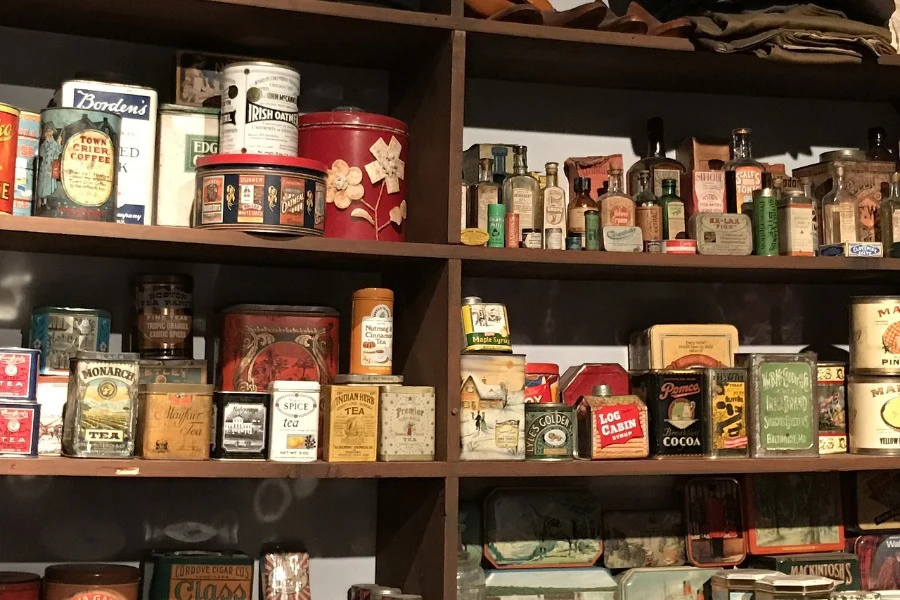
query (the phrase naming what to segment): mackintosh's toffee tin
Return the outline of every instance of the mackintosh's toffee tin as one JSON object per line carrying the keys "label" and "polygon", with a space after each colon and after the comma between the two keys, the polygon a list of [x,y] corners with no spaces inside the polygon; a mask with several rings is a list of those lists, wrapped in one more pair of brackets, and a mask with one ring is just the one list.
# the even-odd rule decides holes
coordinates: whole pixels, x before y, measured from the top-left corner
{"label": "mackintosh's toffee tin", "polygon": [[574,458],[575,433],[575,419],[574,408],[563,403],[541,404],[528,402],[525,406],[525,460],[555,461],[562,460],[570,460]]}
{"label": "mackintosh's toffee tin", "polygon": [[22,401],[32,401],[36,399],[39,351],[25,348],[0,348],[0,399],[8,399]]}
{"label": "mackintosh's toffee tin", "polygon": [[651,455],[658,458],[707,455],[710,446],[704,435],[704,430],[708,416],[705,409],[704,395],[705,384],[703,371],[681,370],[667,370],[652,370],[635,378],[638,393],[644,400],[647,405],[650,417],[651,445]]}

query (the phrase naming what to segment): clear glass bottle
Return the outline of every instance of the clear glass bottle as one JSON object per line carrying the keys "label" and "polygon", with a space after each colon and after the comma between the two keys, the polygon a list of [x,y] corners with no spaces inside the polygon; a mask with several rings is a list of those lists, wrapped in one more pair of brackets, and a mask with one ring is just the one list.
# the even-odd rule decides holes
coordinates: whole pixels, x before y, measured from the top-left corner
{"label": "clear glass bottle", "polygon": [[883,246],[883,252],[885,257],[894,257],[894,252],[895,246],[900,252],[900,173],[894,172],[891,177],[890,190],[889,196],[881,201],[880,217],[881,221],[880,233]]}
{"label": "clear glass bottle", "polygon": [[516,235],[521,243],[523,229],[531,229],[541,232],[543,228],[543,199],[541,195],[538,181],[528,174],[527,163],[527,150],[525,146],[515,145],[514,149],[513,166],[513,175],[506,178],[503,184],[503,198],[507,208],[508,214],[514,213],[519,215],[519,230]]}
{"label": "clear glass bottle", "polygon": [[469,187],[466,185],[464,172],[461,177],[461,232],[467,228],[468,220],[468,195]]}
{"label": "clear glass bottle", "polygon": [[564,190],[558,184],[558,163],[550,162],[545,165],[546,186],[542,189],[543,199],[543,248],[548,249],[565,249],[567,210],[566,195]]}
{"label": "clear glass bottle", "polygon": [[[506,168],[506,160],[508,152],[506,147],[502,146],[492,146],[493,164],[493,181],[502,186],[508,174]],[[505,203],[505,202],[501,196],[501,203]]]}
{"label": "clear glass bottle", "polygon": [[621,169],[610,169],[608,173],[609,191],[599,198],[597,202],[600,206],[601,228],[609,225],[622,226],[635,226],[635,201],[624,192],[623,183],[623,173]]}
{"label": "clear glass bottle", "polygon": [[493,158],[481,158],[479,162],[478,182],[470,186],[468,197],[467,227],[480,229],[487,232],[488,222],[488,205],[500,203],[500,185],[493,182]]}
{"label": "clear glass bottle", "polygon": [[658,117],[653,117],[647,120],[647,150],[643,158],[639,160],[630,167],[627,174],[627,193],[633,196],[637,193],[639,184],[639,175],[641,171],[650,171],[650,189],[658,198],[662,193],[662,180],[670,178],[676,180],[676,193],[680,195],[680,184],[681,176],[685,171],[685,167],[679,161],[667,157],[665,153],[664,136],[664,121]]}
{"label": "clear glass bottle", "polygon": [[732,158],[724,167],[726,178],[726,200],[728,212],[741,212],[744,203],[752,203],[753,192],[762,187],[762,174],[765,170],[762,164],[752,158],[751,133],[749,128],[733,129],[731,154]]}
{"label": "clear glass bottle", "polygon": [[859,241],[860,232],[859,215],[859,203],[855,195],[848,191],[845,186],[844,167],[843,163],[835,162],[833,168],[833,189],[822,198],[822,220],[823,244],[833,244]]}
{"label": "clear glass bottle", "polygon": [[813,183],[811,178],[807,177],[801,177],[799,181],[804,194],[807,198],[811,199],[813,207],[812,216],[813,222],[812,226],[813,246],[813,251],[817,256],[819,246],[823,238],[822,229],[822,218],[821,201],[813,194]]}
{"label": "clear glass bottle", "polygon": [[676,182],[672,179],[667,179],[663,181],[663,195],[659,198],[663,211],[663,234],[664,240],[670,240],[686,238],[684,203],[676,193]]}
{"label": "clear glass bottle", "polygon": [[458,546],[457,559],[457,574],[456,578],[457,592],[457,600],[485,600],[485,575],[478,560],[469,557],[462,543],[460,533],[460,541]]}
{"label": "clear glass bottle", "polygon": [[661,252],[661,242],[663,238],[663,218],[662,207],[657,197],[650,189],[650,173],[647,169],[638,174],[638,190],[634,197],[636,208],[636,224],[642,230],[644,251],[648,252],[652,251]]}
{"label": "clear glass bottle", "polygon": [[578,235],[581,239],[581,247],[585,248],[585,212],[589,210],[598,210],[598,205],[596,201],[590,197],[591,178],[574,178],[573,185],[575,194],[570,201],[567,210],[567,227],[569,235]]}
{"label": "clear glass bottle", "polygon": [[873,127],[868,130],[868,147],[865,154],[867,160],[874,161],[894,161],[894,158],[887,145],[887,135],[885,129],[881,127]]}

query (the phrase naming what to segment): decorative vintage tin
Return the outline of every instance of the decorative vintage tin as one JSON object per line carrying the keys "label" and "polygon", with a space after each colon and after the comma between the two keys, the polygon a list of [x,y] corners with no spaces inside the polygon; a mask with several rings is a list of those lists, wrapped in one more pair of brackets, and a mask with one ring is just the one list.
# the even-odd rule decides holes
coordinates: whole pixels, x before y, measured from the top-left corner
{"label": "decorative vintage tin", "polygon": [[329,462],[372,462],[376,461],[379,417],[379,388],[372,386],[359,386],[327,385],[322,387],[322,430],[322,459]]}
{"label": "decorative vintage tin", "polygon": [[0,600],[40,600],[41,592],[41,577],[37,574],[21,572],[11,572],[5,571],[0,573]]}
{"label": "decorative vintage tin", "polygon": [[[32,212],[32,202],[34,191],[35,166],[39,150],[39,128],[33,137],[23,136],[22,120],[24,113],[20,113],[20,124],[15,163],[15,184],[13,194],[13,214],[17,216],[30,216]],[[39,126],[39,115],[32,113],[26,113],[36,117]]]}
{"label": "decorative vintage tin", "polygon": [[44,576],[44,600],[69,600],[73,599],[90,600],[140,600],[140,570],[131,566],[112,564],[79,564],[62,564],[47,566]]}
{"label": "decorative vintage tin", "polygon": [[746,558],[747,544],[744,531],[741,488],[737,480],[729,477],[706,477],[693,479],[687,482],[685,490],[686,542],[687,557],[690,563],[699,567],[727,567],[739,565]]}
{"label": "decorative vintage tin", "polygon": [[851,298],[850,307],[850,369],[852,373],[862,375],[900,375],[900,296],[859,296]]}
{"label": "decorative vintage tin", "polygon": [[526,363],[525,399],[526,403],[560,403],[559,382],[559,366],[552,363]]}
{"label": "decorative vintage tin", "polygon": [[192,328],[193,300],[192,296],[193,282],[190,275],[140,275],[133,280],[134,312],[133,350],[139,352],[142,358],[190,358],[193,350]]}
{"label": "decorative vintage tin", "polygon": [[253,583],[254,559],[240,553],[233,553],[198,551],[152,552],[149,563],[144,565],[145,583],[149,588],[148,600],[160,600],[243,599],[249,600],[253,595]]}
{"label": "decorative vintage tin", "polygon": [[38,113],[23,110],[19,111],[18,128],[18,139],[27,138],[36,140],[40,138],[40,114]]}
{"label": "decorative vintage tin", "polygon": [[166,383],[140,386],[139,402],[140,406],[139,435],[141,442],[141,456],[145,459],[184,459],[205,460],[209,458],[210,444],[210,427],[213,416],[212,403],[213,387],[209,385],[179,384]]}
{"label": "decorative vintage tin", "polygon": [[159,127],[154,224],[158,225],[190,227],[195,195],[197,159],[218,152],[219,109],[213,108],[199,108],[165,104],[159,109]]}
{"label": "decorative vintage tin", "polygon": [[322,384],[330,383],[337,373],[339,352],[339,319],[337,311],[328,307],[243,304],[230,307],[223,312],[219,360],[219,387],[225,391],[261,391],[267,389],[270,381],[317,381]]}
{"label": "decorative vintage tin", "polygon": [[62,452],[63,418],[64,408],[67,398],[68,376],[39,376],[37,384],[37,402],[41,405],[40,416],[40,426],[38,444],[38,454],[45,455],[59,456]]}
{"label": "decorative vintage tin", "polygon": [[706,407],[709,417],[705,434],[708,440],[710,457],[729,456],[749,456],[748,446],[746,404],[746,369],[734,368],[711,368],[706,371]]}
{"label": "decorative vintage tin", "polygon": [[819,454],[846,453],[848,448],[847,439],[847,417],[846,388],[846,364],[835,362],[820,362],[817,365],[816,401],[818,413],[818,426]]}
{"label": "decorative vintage tin", "polygon": [[409,142],[407,125],[399,120],[350,108],[339,108],[333,111],[307,114],[299,119],[299,155],[323,162],[328,166],[327,216],[325,230],[326,237],[391,241],[405,241],[407,212],[405,167]]}
{"label": "decorative vintage tin", "polygon": [[626,571],[619,579],[617,600],[648,600],[652,599],[705,600],[704,589],[711,577],[720,572],[717,568],[675,567],[637,568]]}
{"label": "decorative vintage tin", "polygon": [[754,585],[756,581],[764,577],[776,574],[775,571],[764,569],[735,569],[721,571],[713,576],[710,581],[712,596],[711,600],[754,600]]}
{"label": "decorative vintage tin", "polygon": [[707,255],[750,255],[753,247],[751,219],[746,215],[735,214],[695,213],[689,220],[690,237],[697,241],[697,253]]}
{"label": "decorative vintage tin", "polygon": [[347,600],[371,600],[373,594],[383,592],[389,591],[391,596],[394,596],[401,593],[400,588],[393,588],[376,584],[355,584],[348,587]]}
{"label": "decorative vintage tin", "polygon": [[462,342],[463,352],[478,352],[482,351],[501,352],[512,352],[509,324],[505,305],[498,303],[486,303],[479,297],[471,296],[464,298],[461,308],[462,328]]}
{"label": "decorative vintage tin", "polygon": [[624,252],[629,253],[642,252],[644,243],[641,228],[634,226],[605,225],[602,229],[602,249],[608,252]]}
{"label": "decorative vintage tin", "polygon": [[383,391],[391,387],[403,385],[404,379],[403,375],[368,375],[346,374],[340,374],[334,377],[333,383],[341,385],[355,386],[377,386]]}
{"label": "decorative vintage tin", "polygon": [[681,512],[674,510],[655,511],[608,511],[603,514],[603,565],[610,569],[623,569],[639,567],[666,567],[683,565],[685,561],[685,539]]}
{"label": "decorative vintage tin", "polygon": [[[495,567],[501,569],[521,569],[547,567],[592,567],[603,552],[600,500],[589,491],[581,488],[513,489],[501,489],[492,490],[484,501],[484,557]],[[547,527],[549,522],[560,525]]]}
{"label": "decorative vintage tin", "polygon": [[253,233],[279,234],[298,236],[321,236],[324,229],[325,203],[325,165],[311,159],[257,154],[213,154],[198,159],[196,165],[196,193],[193,212],[193,227],[204,229],[229,229]]}
{"label": "decorative vintage tin", "polygon": [[862,585],[862,589],[869,590],[895,590],[900,589],[900,577],[897,573],[896,566],[900,559],[900,535],[864,535],[854,539],[854,549],[859,558]]}
{"label": "decorative vintage tin", "polygon": [[391,374],[393,370],[392,358],[393,342],[393,314],[394,292],[384,288],[365,288],[354,291],[352,298],[352,321],[350,361],[350,374]]}
{"label": "decorative vintage tin", "polygon": [[460,358],[461,384],[460,393],[460,422],[461,460],[525,460],[525,408],[524,395],[525,373],[525,356],[508,354],[463,354]]}
{"label": "decorative vintage tin", "polygon": [[227,64],[252,59],[249,57],[226,54],[218,54],[188,50],[176,50],[175,87],[175,102],[179,105],[196,107],[205,106],[219,106],[221,102],[221,83],[222,73]]}
{"label": "decorative vintage tin", "polygon": [[377,454],[379,461],[433,461],[435,452],[435,388],[430,386],[391,386],[382,388],[379,405],[379,433]]}
{"label": "decorative vintage tin", "polygon": [[[882,541],[886,539],[891,539],[892,536],[874,535],[861,535],[847,541],[847,549],[852,551],[858,556],[860,571],[861,589],[866,590],[878,589],[879,587],[877,579],[879,574],[873,571],[873,563],[875,555]],[[889,569],[884,573],[886,581],[887,587],[891,586],[890,580],[893,573],[893,569]]]}
{"label": "decorative vintage tin", "polygon": [[856,507],[857,517],[856,522],[857,528],[863,531],[887,531],[900,529],[900,471],[870,471],[856,473]]}
{"label": "decorative vintage tin", "polygon": [[[39,216],[106,222],[116,222],[116,203],[120,165],[120,135],[122,119],[114,113],[74,108],[45,109],[41,114],[41,137],[32,214]],[[147,181],[147,195],[152,189],[152,181]]]}
{"label": "decorative vintage tin", "polygon": [[754,583],[755,600],[795,600],[799,599],[812,600],[829,600],[832,592],[835,588],[835,582],[827,578],[798,575],[772,575],[759,580]]}
{"label": "decorative vintage tin", "polygon": [[645,458],[649,455],[649,431],[647,406],[640,397],[633,395],[612,395],[609,386],[602,384],[595,387],[595,394],[582,396],[576,405],[578,458],[595,460],[604,459]]}
{"label": "decorative vintage tin", "polygon": [[40,375],[68,375],[71,360],[80,350],[100,352],[106,352],[109,348],[110,326],[110,313],[103,310],[59,307],[40,307],[32,311],[29,339],[30,347],[40,351]]}
{"label": "decorative vintage tin", "polygon": [[900,455],[900,382],[897,378],[855,375],[851,373],[848,384],[849,428],[849,448],[851,453],[861,454]]}
{"label": "decorative vintage tin", "polygon": [[265,552],[260,560],[261,576],[262,600],[311,600],[309,564],[309,554],[305,552]]}
{"label": "decorative vintage tin", "polygon": [[833,244],[820,245],[818,251],[819,256],[839,256],[861,258],[875,258],[884,256],[884,250],[881,242],[846,242]]}
{"label": "decorative vintage tin", "polygon": [[268,459],[273,461],[294,462],[315,462],[319,448],[319,399],[320,383],[313,381],[271,381],[268,388],[271,395],[272,408],[269,412],[269,438]]}
{"label": "decorative vintage tin", "polygon": [[162,383],[197,384],[207,384],[207,360],[150,360],[142,359],[139,366],[139,384]]}
{"label": "decorative vintage tin", "polygon": [[689,324],[685,325],[655,325],[644,331],[632,335],[629,346],[629,366],[632,371],[642,371],[652,369],[677,369],[734,366],[734,355],[738,350],[738,332],[734,326],[714,324]]}
{"label": "decorative vintage tin", "polygon": [[214,459],[266,459],[268,444],[268,414],[271,398],[269,393],[237,391],[215,391],[214,396],[215,436]]}
{"label": "decorative vintage tin", "polygon": [[16,183],[16,163],[18,152],[19,110],[6,104],[0,104],[0,213],[12,214]]}
{"label": "decorative vintage tin", "polygon": [[695,240],[687,239],[675,239],[673,240],[663,240],[662,252],[665,254],[694,255],[697,253],[697,244]]}
{"label": "decorative vintage tin", "polygon": [[[746,478],[744,485],[749,547],[751,553],[757,555],[836,551],[842,551],[844,543],[844,530],[842,516],[839,477],[837,473],[804,473],[800,474],[785,474],[751,475]],[[791,502],[785,502],[784,498],[790,498]]]}
{"label": "decorative vintage tin", "polygon": [[755,565],[790,575],[799,575],[828,578],[837,582],[836,591],[855,590],[861,589],[861,583],[859,559],[856,555],[846,552],[835,552],[833,553],[818,553],[765,556],[755,557],[753,561]]}
{"label": "decorative vintage tin", "polygon": [[678,370],[651,370],[632,379],[637,393],[647,405],[650,423],[650,455],[658,458],[692,456],[703,456],[709,453],[709,444],[704,434],[709,416],[706,411],[705,396],[705,381],[702,371]]}
{"label": "decorative vintage tin", "polygon": [[519,235],[520,231],[520,224],[519,226],[520,217],[519,213],[507,212],[505,216],[505,248],[520,248],[520,239]]}
{"label": "decorative vintage tin", "polygon": [[750,354],[742,357],[742,365],[747,367],[749,376],[748,395],[750,453],[752,457],[793,456],[817,456],[819,447],[818,436],[818,408],[815,400],[817,371],[815,353],[797,354]]}
{"label": "decorative vintage tin", "polygon": [[581,397],[591,395],[597,386],[605,385],[609,387],[612,396],[623,396],[631,393],[630,378],[627,371],[620,365],[616,363],[588,363],[569,367],[562,376],[560,382],[562,393],[562,401],[570,405],[575,405]]}
{"label": "decorative vintage tin", "polygon": [[485,570],[485,599],[490,600],[539,600],[543,599],[564,600],[615,600],[616,582],[609,570],[601,567],[559,569],[552,568],[542,569],[538,568],[525,570]]}
{"label": "decorative vintage tin", "polygon": [[0,401],[0,456],[38,456],[38,442],[40,434],[40,405],[34,402],[20,401]]}
{"label": "decorative vintage tin", "polygon": [[261,154],[297,157],[298,123],[298,98],[300,90],[300,74],[289,66],[259,61],[231,63],[224,67],[221,78],[222,102],[220,121],[220,153],[225,154]]}
{"label": "decorative vintage tin", "polygon": [[[113,143],[119,155],[119,169],[116,188],[118,193],[116,221],[125,223],[150,225],[153,221],[153,197],[157,127],[156,123],[158,98],[156,91],[148,87],[95,81],[71,80],[63,83],[56,97],[58,106],[93,111],[107,111],[121,117],[121,128],[115,127],[116,132],[121,132],[121,152],[118,143]],[[42,120],[47,114],[43,111]]]}
{"label": "decorative vintage tin", "polygon": [[0,400],[35,401],[37,389],[37,377],[39,358],[39,351],[34,349],[9,347],[4,348],[0,347]]}
{"label": "decorative vintage tin", "polygon": [[573,408],[563,403],[525,403],[525,460],[551,461],[568,460],[574,459],[575,447],[575,412]]}
{"label": "decorative vintage tin", "polygon": [[815,200],[806,196],[802,189],[791,188],[783,190],[778,202],[779,254],[789,256],[814,256],[816,250],[815,245],[817,238]]}

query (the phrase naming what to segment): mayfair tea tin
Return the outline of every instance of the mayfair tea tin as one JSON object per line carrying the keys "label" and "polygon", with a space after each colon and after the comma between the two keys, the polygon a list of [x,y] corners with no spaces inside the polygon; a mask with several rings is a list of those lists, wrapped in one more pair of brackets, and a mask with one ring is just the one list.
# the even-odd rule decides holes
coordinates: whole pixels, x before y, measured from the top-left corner
{"label": "mayfair tea tin", "polygon": [[78,351],[106,352],[109,348],[110,326],[110,313],[104,310],[58,307],[41,307],[33,310],[29,338],[30,347],[40,351],[40,375],[69,375],[70,359],[75,357]]}
{"label": "mayfair tea tin", "polygon": [[248,556],[240,553],[197,551],[178,551],[174,552],[152,552],[149,564],[144,564],[144,578],[149,580],[149,593],[146,600],[189,600],[216,599],[249,600],[253,595],[253,582],[254,560]]}
{"label": "mayfair tea tin", "polygon": [[215,409],[215,441],[214,458],[223,459],[266,459],[268,444],[268,431],[267,422],[270,403],[270,395],[266,393],[223,391],[216,391],[214,395]]}
{"label": "mayfair tea tin", "polygon": [[181,384],[167,383],[140,385],[140,406],[139,437],[141,441],[141,456],[145,459],[184,459],[205,460],[209,458],[210,425],[213,416],[212,405],[213,388],[209,385]]}
{"label": "mayfair tea tin", "polygon": [[0,456],[37,456],[40,425],[40,405],[32,402],[24,402],[0,401]]}
{"label": "mayfair tea tin", "polygon": [[573,459],[575,451],[575,413],[574,408],[563,403],[526,403],[525,408],[525,460],[556,461]]}
{"label": "mayfair tea tin", "polygon": [[39,358],[39,351],[26,348],[0,348],[0,399],[6,399],[22,401],[35,401],[37,392],[37,378]]}
{"label": "mayfair tea tin", "polygon": [[850,371],[855,374],[876,375],[900,375],[900,296],[862,296],[851,298],[850,309]]}
{"label": "mayfair tea tin", "polygon": [[690,563],[699,567],[728,567],[738,565],[744,561],[747,553],[747,545],[744,531],[741,488],[737,480],[729,477],[707,477],[692,479],[686,483],[685,491],[686,539],[687,557]]}
{"label": "mayfair tea tin", "polygon": [[650,455],[658,458],[706,455],[709,451],[709,445],[704,433],[708,416],[705,407],[705,384],[703,371],[679,370],[654,370],[635,377],[634,382],[637,394],[643,398],[647,406],[650,418]]}

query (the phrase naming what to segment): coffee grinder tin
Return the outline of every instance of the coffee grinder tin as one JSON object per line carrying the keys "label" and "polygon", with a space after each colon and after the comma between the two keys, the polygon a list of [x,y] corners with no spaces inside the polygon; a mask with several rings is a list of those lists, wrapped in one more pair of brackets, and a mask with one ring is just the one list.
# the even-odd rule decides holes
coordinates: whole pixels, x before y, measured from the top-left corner
{"label": "coffee grinder tin", "polygon": [[650,444],[651,456],[658,458],[672,457],[703,456],[709,453],[709,443],[704,434],[708,417],[705,400],[705,389],[706,385],[703,372],[698,370],[680,370],[662,369],[652,370],[635,377],[636,392],[647,404],[650,417],[651,444]]}
{"label": "coffee grinder tin", "polygon": [[106,352],[109,348],[110,329],[111,325],[109,312],[102,310],[61,307],[39,307],[32,312],[29,336],[29,346],[40,351],[40,375],[69,375],[70,360],[75,357],[78,351]]}
{"label": "coffee grinder tin", "polygon": [[266,393],[223,391],[214,392],[215,411],[215,446],[213,457],[219,459],[252,459],[263,460],[267,457],[268,441],[267,417],[270,404],[270,395]]}
{"label": "coffee grinder tin", "polygon": [[526,403],[525,408],[525,460],[550,461],[570,460],[574,458],[575,448],[575,408],[563,403]]}

